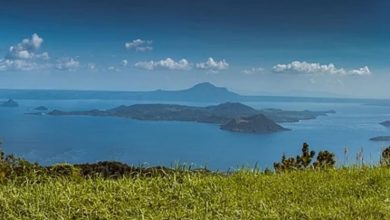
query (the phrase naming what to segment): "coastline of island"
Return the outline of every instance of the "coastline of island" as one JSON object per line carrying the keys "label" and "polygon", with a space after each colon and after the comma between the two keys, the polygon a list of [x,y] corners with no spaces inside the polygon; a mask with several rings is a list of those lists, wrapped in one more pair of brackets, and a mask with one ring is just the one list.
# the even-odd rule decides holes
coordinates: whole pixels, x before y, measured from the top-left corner
{"label": "coastline of island", "polygon": [[47,113],[47,115],[55,116],[78,115],[105,117],[105,116],[118,117],[140,120],[159,121],[189,121],[205,123],[219,124],[221,129],[235,132],[248,133],[269,133],[289,130],[279,125],[278,123],[295,122],[302,120],[316,119],[319,116],[324,116],[335,112],[333,110],[327,111],[286,111],[278,109],[266,109],[258,110],[246,105],[239,103],[226,102],[218,105],[214,105],[203,107],[169,104],[138,104],[127,106],[123,105],[115,108],[105,110],[73,111],[68,112],[59,110],[54,110]]}

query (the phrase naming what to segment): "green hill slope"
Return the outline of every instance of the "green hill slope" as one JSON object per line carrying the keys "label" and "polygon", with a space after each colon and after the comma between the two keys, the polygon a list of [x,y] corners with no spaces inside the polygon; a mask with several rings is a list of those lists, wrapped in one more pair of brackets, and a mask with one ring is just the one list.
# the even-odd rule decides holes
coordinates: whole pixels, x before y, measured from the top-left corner
{"label": "green hill slope", "polygon": [[75,177],[69,178],[27,178],[0,183],[0,219],[288,219],[390,219],[390,168],[366,168],[353,168],[333,169],[320,171],[312,170],[272,174],[268,174],[245,171],[240,171],[230,174],[175,172],[162,176],[135,178],[126,177],[115,180],[99,178],[88,179]]}

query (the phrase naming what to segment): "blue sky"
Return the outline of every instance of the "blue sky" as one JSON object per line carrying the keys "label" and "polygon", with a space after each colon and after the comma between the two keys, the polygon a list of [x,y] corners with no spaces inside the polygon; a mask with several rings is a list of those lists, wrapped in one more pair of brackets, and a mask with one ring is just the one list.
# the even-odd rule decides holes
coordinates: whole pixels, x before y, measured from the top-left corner
{"label": "blue sky", "polygon": [[371,1],[349,0],[313,0],[201,1],[127,1],[123,0],[69,1],[4,1],[0,1],[0,88],[128,90],[180,89],[189,87],[195,83],[208,81],[244,94],[367,97],[390,98],[387,88],[390,81],[388,60],[390,56],[390,2],[383,0]]}

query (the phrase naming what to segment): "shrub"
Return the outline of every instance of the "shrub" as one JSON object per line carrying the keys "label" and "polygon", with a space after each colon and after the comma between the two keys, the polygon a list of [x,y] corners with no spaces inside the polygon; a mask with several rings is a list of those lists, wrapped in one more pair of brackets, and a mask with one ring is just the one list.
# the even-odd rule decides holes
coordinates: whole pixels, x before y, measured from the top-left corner
{"label": "shrub", "polygon": [[63,163],[59,164],[57,164],[48,168],[48,173],[53,176],[58,177],[68,177],[77,178],[81,177],[80,173],[80,169],[73,166],[74,165]]}
{"label": "shrub", "polygon": [[297,156],[297,162],[298,168],[307,168],[310,164],[315,154],[315,151],[310,151],[309,149],[309,145],[306,143],[304,143],[302,149],[302,154],[301,156]]}
{"label": "shrub", "polygon": [[43,173],[45,173],[45,168],[36,163],[31,163],[26,160],[17,157],[11,154],[12,155],[7,155],[6,156],[4,152],[0,150],[0,180],[4,180],[4,179],[17,177],[24,176],[31,176]]}
{"label": "shrub", "polygon": [[316,168],[327,168],[334,167],[334,166],[336,162],[334,158],[335,157],[334,153],[332,153],[328,151],[324,150],[326,151],[320,151],[317,157],[316,163],[315,161],[313,164],[313,166]]}
{"label": "shrub", "polygon": [[380,163],[382,166],[386,166],[390,167],[390,146],[388,147],[382,151],[381,160],[380,158]]}
{"label": "shrub", "polygon": [[87,164],[76,164],[75,167],[79,168],[81,171],[81,175],[85,176],[86,177],[95,177],[114,178],[119,178],[128,175],[130,176],[134,171],[134,169],[128,165],[126,164],[114,161],[104,161],[100,162],[91,164],[85,163]]}
{"label": "shrub", "polygon": [[90,163],[80,164],[75,164],[74,167],[79,169],[82,176],[88,178],[95,177],[99,177],[116,179],[124,177],[145,177],[166,176],[170,174],[174,174],[186,172],[197,173],[209,173],[210,171],[206,169],[191,169],[187,170],[178,168],[174,168],[174,169],[162,166],[150,167],[138,167],[130,166],[127,164],[115,161],[102,161],[96,163],[88,164]]}
{"label": "shrub", "polygon": [[309,145],[305,142],[302,147],[302,154],[295,157],[296,158],[292,157],[286,158],[285,154],[282,157],[281,162],[275,163],[274,162],[274,167],[275,171],[280,172],[280,171],[299,170],[316,167],[314,168],[330,168],[334,167],[335,163],[334,154],[328,151],[320,151],[319,156],[318,154],[317,159],[312,165],[311,162],[315,155],[315,151],[310,151],[309,149]]}

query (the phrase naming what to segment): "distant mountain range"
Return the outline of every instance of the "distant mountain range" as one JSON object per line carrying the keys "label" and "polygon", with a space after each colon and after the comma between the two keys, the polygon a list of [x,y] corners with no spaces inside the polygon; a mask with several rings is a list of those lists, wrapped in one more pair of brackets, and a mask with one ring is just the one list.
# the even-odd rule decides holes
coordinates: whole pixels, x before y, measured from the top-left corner
{"label": "distant mountain range", "polygon": [[[207,82],[203,83],[197,84],[190,88],[182,90],[171,91],[167,90],[143,91],[91,91],[69,90],[16,90],[0,89],[0,99],[23,99],[48,100],[53,99],[57,100],[66,99],[106,99],[145,101],[177,101],[200,102],[213,102],[217,103],[228,102],[239,102],[262,101],[298,102],[349,102],[354,103],[358,102],[363,103],[373,103],[374,100],[366,99],[352,99],[330,98],[299,97],[279,96],[246,96],[235,93],[223,87],[219,87]],[[375,99],[375,103],[379,102]]]}

